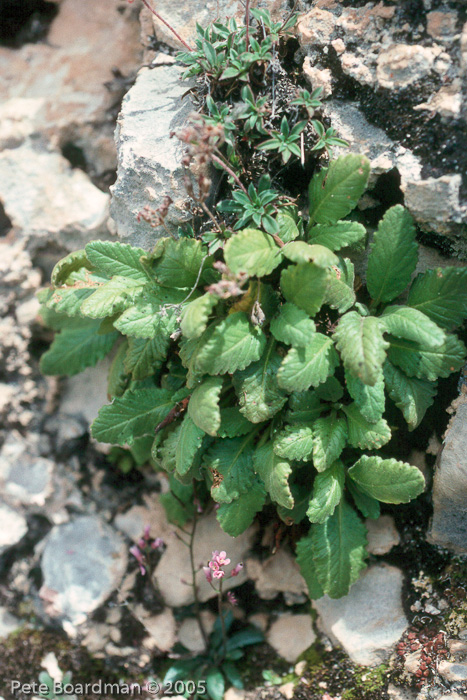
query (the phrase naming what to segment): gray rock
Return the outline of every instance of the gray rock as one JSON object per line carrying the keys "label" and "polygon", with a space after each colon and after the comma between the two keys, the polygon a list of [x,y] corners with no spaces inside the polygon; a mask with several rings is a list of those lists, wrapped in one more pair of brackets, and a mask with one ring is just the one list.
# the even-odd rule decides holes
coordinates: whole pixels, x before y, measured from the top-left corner
{"label": "gray rock", "polygon": [[14,430],[7,438],[0,452],[0,481],[6,494],[19,503],[26,505],[34,505],[43,506],[53,490],[54,461],[40,455],[40,437],[31,433],[26,440]]}
{"label": "gray rock", "polygon": [[335,601],[326,596],[313,603],[319,614],[318,624],[328,637],[341,645],[354,663],[366,666],[376,666],[387,660],[391,653],[394,645],[408,626],[402,607],[401,596],[403,579],[402,572],[396,567],[384,565],[371,566],[352,587],[348,595]]}
{"label": "gray rock", "polygon": [[78,169],[72,169],[69,163],[60,153],[47,150],[39,143],[27,141],[17,148],[5,150],[0,153],[0,201],[12,223],[33,249],[44,245],[44,241],[52,240],[69,250],[74,250],[90,240],[108,234],[107,227],[109,196],[98,189],[84,172]]}
{"label": "gray rock", "polygon": [[381,87],[392,89],[404,88],[411,84],[420,80],[428,75],[432,68],[436,57],[441,52],[419,45],[396,44],[383,51],[378,55],[376,75],[378,83]]}
{"label": "gray rock", "polygon": [[124,98],[116,132],[116,139],[118,154],[118,179],[112,188],[111,213],[116,225],[118,235],[125,241],[151,249],[157,238],[166,235],[163,228],[154,229],[145,221],[137,222],[137,215],[147,205],[156,208],[167,194],[173,200],[166,223],[175,233],[179,224],[188,218],[188,198],[183,185],[183,170],[180,163],[184,147],[176,137],[170,139],[170,133],[183,125],[194,108],[189,97],[182,98],[191,85],[180,80],[182,68],[176,65],[160,65],[153,69],[143,68],[139,73],[136,82]]}
{"label": "gray rock", "polygon": [[279,593],[288,594],[292,596],[303,596],[307,591],[307,587],[294,558],[290,552],[282,548],[277,553],[263,562],[252,558],[247,560],[246,566],[248,578],[255,581],[255,587],[259,597],[265,600],[273,600]]}
{"label": "gray rock", "polygon": [[400,536],[395,526],[393,517],[387,515],[383,515],[376,520],[368,519],[365,522],[368,533],[368,553],[375,555],[380,556],[389,552],[393,547],[398,545],[400,541]]}
{"label": "gray rock", "polygon": [[60,403],[59,416],[63,413],[67,416],[75,416],[79,421],[83,421],[89,426],[96,417],[100,408],[108,402],[107,395],[107,377],[110,366],[110,360],[106,358],[93,367],[88,368],[83,372],[66,380]]}
{"label": "gray rock", "polygon": [[28,529],[26,520],[22,515],[5,504],[0,503],[0,556],[8,549],[19,542],[27,532]]}
{"label": "gray rock", "polygon": [[[191,572],[189,552],[187,548],[173,532],[166,539],[167,546],[158,564],[154,574],[155,582],[166,604],[172,607],[176,607],[191,604],[194,600],[191,586],[186,584],[182,579],[188,579]],[[231,567],[243,561],[251,546],[256,532],[255,526],[250,528],[236,538],[230,536],[223,532],[216,518],[214,512],[207,516],[201,517],[197,525],[194,547],[194,559],[195,567],[207,565],[214,550],[225,550],[231,561]],[[198,577],[199,598],[203,602],[208,600],[215,596],[215,592],[201,572]],[[224,579],[223,590],[228,590],[244,583],[246,579],[245,569],[237,577]]]}
{"label": "gray rock", "polygon": [[6,608],[0,606],[0,639],[8,637],[11,633],[18,629],[22,624],[20,620],[8,612]]}
{"label": "gray rock", "polygon": [[120,583],[127,565],[127,553],[125,544],[114,530],[95,516],[82,516],[69,523],[54,527],[47,536],[41,562],[43,577],[43,585],[40,592],[46,614],[71,622],[74,625],[84,622],[88,614],[97,608],[115,589]]}
{"label": "gray rock", "polygon": [[446,660],[439,661],[438,671],[441,676],[447,680],[451,682],[467,682],[467,663],[452,663]]}
{"label": "gray rock", "polygon": [[281,657],[292,663],[297,660],[298,656],[311,646],[315,640],[316,636],[312,628],[312,620],[310,615],[296,615],[287,613],[280,616],[271,626],[267,634],[267,641],[276,651]]}
{"label": "gray rock", "polygon": [[417,696],[417,693],[405,688],[397,687],[393,684],[389,684],[388,689],[388,697],[392,700],[416,700]]}
{"label": "gray rock", "polygon": [[465,458],[467,447],[467,399],[464,395],[448,430],[435,472],[433,490],[433,517],[428,537],[431,543],[447,547],[457,553],[467,554],[467,469]]}

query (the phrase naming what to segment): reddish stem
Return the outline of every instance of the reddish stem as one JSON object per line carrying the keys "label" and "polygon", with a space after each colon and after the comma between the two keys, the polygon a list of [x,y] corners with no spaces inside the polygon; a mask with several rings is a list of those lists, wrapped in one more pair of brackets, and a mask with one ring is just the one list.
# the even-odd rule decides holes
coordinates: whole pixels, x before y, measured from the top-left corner
{"label": "reddish stem", "polygon": [[212,156],[212,160],[220,165],[234,180],[237,184],[243,191],[244,193],[248,195],[248,193],[246,189],[238,177],[234,172],[222,159],[217,156],[213,154]]}
{"label": "reddish stem", "polygon": [[183,39],[171,25],[167,21],[163,19],[159,13],[152,8],[147,0],[142,0],[143,3],[150,11],[153,14],[171,31],[187,50],[191,52],[193,50]]}

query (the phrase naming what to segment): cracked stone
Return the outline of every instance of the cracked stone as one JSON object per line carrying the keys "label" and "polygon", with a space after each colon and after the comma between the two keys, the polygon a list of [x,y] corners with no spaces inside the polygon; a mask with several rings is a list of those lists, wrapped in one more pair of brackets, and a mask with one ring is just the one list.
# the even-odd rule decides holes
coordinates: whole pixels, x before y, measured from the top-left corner
{"label": "cracked stone", "polygon": [[467,681],[467,663],[453,663],[446,660],[441,660],[438,665],[438,671],[441,676],[447,680],[451,682],[463,682]]}

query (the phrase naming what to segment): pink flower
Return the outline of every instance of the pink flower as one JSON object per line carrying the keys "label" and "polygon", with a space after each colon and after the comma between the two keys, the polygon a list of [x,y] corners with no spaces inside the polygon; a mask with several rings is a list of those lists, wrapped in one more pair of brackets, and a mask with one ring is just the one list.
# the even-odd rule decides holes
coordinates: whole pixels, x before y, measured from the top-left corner
{"label": "pink flower", "polygon": [[207,566],[204,566],[203,569],[207,582],[210,583],[212,582],[212,573],[211,569]]}
{"label": "pink flower", "polygon": [[157,537],[151,544],[151,548],[154,549],[161,549],[163,548],[165,544],[162,538]]}
{"label": "pink flower", "polygon": [[213,571],[213,577],[217,579],[220,579],[224,577],[225,576],[225,572],[219,569],[220,570],[217,570]]}
{"label": "pink flower", "polygon": [[145,575],[146,571],[145,564],[145,557],[138,547],[138,546],[135,545],[130,548],[130,553],[134,556],[137,561],[139,565],[141,574]]}
{"label": "pink flower", "polygon": [[222,552],[218,553],[217,560],[219,566],[225,566],[229,564],[231,560],[228,558],[226,558],[227,556],[225,551],[220,551]]}
{"label": "pink flower", "polygon": [[145,540],[149,540],[150,536],[150,525],[148,524],[144,526],[143,536]]}
{"label": "pink flower", "polygon": [[240,562],[232,569],[231,574],[232,577],[236,577],[241,571],[243,568],[243,564],[244,563]]}
{"label": "pink flower", "polygon": [[229,602],[232,606],[234,606],[238,605],[238,601],[233,592],[229,591],[227,593],[227,598]]}

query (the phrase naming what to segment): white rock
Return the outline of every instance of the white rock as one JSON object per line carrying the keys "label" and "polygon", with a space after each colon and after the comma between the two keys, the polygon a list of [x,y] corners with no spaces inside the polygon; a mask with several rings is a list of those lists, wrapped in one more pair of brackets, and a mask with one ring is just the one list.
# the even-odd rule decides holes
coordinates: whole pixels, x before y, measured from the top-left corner
{"label": "white rock", "polygon": [[403,579],[402,573],[396,566],[378,565],[369,568],[351,588],[348,596],[335,600],[326,596],[313,603],[319,614],[319,625],[326,635],[340,644],[355,663],[366,666],[376,666],[387,660],[394,645],[408,626],[402,607],[401,598]]}
{"label": "white rock", "polygon": [[26,520],[19,512],[17,512],[8,506],[0,502],[0,555],[9,548],[18,543],[27,532],[28,528]]}
{"label": "white rock", "polygon": [[177,637],[176,632],[176,622],[171,608],[165,608],[162,613],[155,615],[148,615],[146,610],[141,606],[137,606],[138,610],[137,618],[144,626],[155,641],[157,648],[163,652],[168,652],[174,646]]}
{"label": "white rock", "polygon": [[259,628],[263,632],[265,632],[268,626],[269,622],[269,616],[265,613],[254,613],[248,617],[248,622],[254,625]]}
{"label": "white rock", "polygon": [[451,220],[461,223],[464,217],[465,208],[460,206],[460,190],[462,182],[461,174],[445,175],[438,178],[429,178],[419,181],[401,182],[401,188],[405,196],[405,204],[417,221],[425,228],[448,233],[449,229],[444,222]]}
{"label": "white rock", "polygon": [[52,460],[40,456],[39,439],[35,440],[36,435],[30,434],[26,440],[17,431],[13,431],[7,438],[0,452],[0,482],[5,492],[17,502],[22,504],[43,506],[53,490],[53,477],[55,465]]}
{"label": "white rock", "polygon": [[110,365],[110,360],[106,358],[93,367],[89,367],[78,375],[71,377],[66,380],[61,399],[59,411],[69,415],[74,415],[85,420],[89,426],[95,418],[99,410],[104,404],[108,403],[107,394],[107,378]]}
{"label": "white rock", "polygon": [[238,689],[234,687],[230,687],[225,693],[224,696],[224,700],[243,700],[246,696],[246,691],[242,689]]}
{"label": "white rock", "polygon": [[7,638],[10,634],[18,629],[22,624],[20,620],[11,614],[9,612],[5,607],[0,606],[0,639]]}
{"label": "white rock", "polygon": [[433,488],[433,501],[434,509],[431,527],[428,533],[428,538],[431,543],[447,547],[457,553],[463,554],[467,553],[467,488],[465,455],[467,450],[467,400],[464,396],[463,402],[458,406],[457,411],[449,426],[435,473]]}
{"label": "white rock", "polygon": [[398,545],[400,541],[400,536],[395,526],[393,517],[387,515],[383,515],[376,520],[368,519],[365,522],[368,533],[368,550],[370,554],[381,556],[389,552],[393,547]]}
{"label": "white rock", "polygon": [[249,578],[255,581],[255,588],[260,598],[267,600],[271,600],[276,597],[279,593],[289,593],[298,595],[307,593],[307,587],[295,559],[291,553],[285,549],[281,548],[278,552],[263,562],[255,559],[248,559],[246,563],[247,574]]}
{"label": "white rock", "polygon": [[353,53],[345,52],[340,57],[342,69],[344,73],[350,76],[362,84],[373,85],[375,81],[374,71],[367,66],[363,58]]}
{"label": "white rock", "polygon": [[307,56],[304,61],[303,66],[303,71],[313,90],[322,87],[322,97],[324,98],[329,97],[332,93],[332,75],[329,69],[321,69],[314,67],[311,63],[310,57]]}
{"label": "white rock", "polygon": [[279,692],[288,700],[292,700],[294,693],[295,689],[295,685],[293,681],[289,681],[289,682],[282,685],[278,688]]}
{"label": "white rock", "polygon": [[127,566],[127,549],[119,535],[110,527],[95,516],[81,516],[69,523],[54,527],[47,536],[41,562],[43,577],[43,585],[40,592],[45,611],[53,617],[63,618],[76,625],[85,621],[88,614],[97,608],[115,589],[120,583]]}
{"label": "white rock", "polygon": [[267,642],[275,649],[277,653],[287,661],[292,663],[296,661],[297,657],[312,645],[316,638],[316,636],[312,628],[312,623],[311,616],[307,615],[295,615],[286,613],[280,616],[271,626],[267,634]]}
{"label": "white rock", "polygon": [[457,13],[454,11],[432,11],[427,14],[427,33],[437,41],[451,43],[453,40],[456,30],[456,25],[458,17]]}
{"label": "white rock", "polygon": [[390,89],[404,88],[411,84],[420,80],[428,75],[432,67],[437,54],[433,49],[419,45],[396,44],[387,49],[380,52],[377,61],[377,67],[376,76],[378,84],[382,87]]}
{"label": "white rock", "polygon": [[[188,650],[194,652],[202,652],[205,648],[204,642],[197,618],[186,618],[181,624],[178,633],[179,642]],[[201,611],[201,618],[207,635],[211,634],[216,618],[216,616],[208,610],[204,611]]]}
{"label": "white rock", "polygon": [[397,687],[392,684],[389,684],[388,689],[388,696],[390,700],[416,700],[417,696],[417,693],[409,689]]}
{"label": "white rock", "polygon": [[150,532],[153,537],[160,537],[165,540],[169,534],[173,531],[174,527],[168,522],[164,508],[157,494],[152,494],[143,496],[144,505],[135,505],[129,510],[122,514],[118,514],[114,521],[114,525],[134,541],[139,540],[146,525],[150,525]]}
{"label": "white rock", "polygon": [[171,132],[180,128],[194,109],[190,97],[183,97],[190,85],[181,81],[182,67],[175,65],[162,65],[152,69],[144,68],[139,72],[136,82],[124,98],[121,113],[117,123],[116,138],[118,154],[117,182],[112,186],[111,214],[116,224],[118,235],[128,242],[149,249],[153,247],[157,238],[166,235],[164,228],[154,229],[145,221],[137,222],[137,215],[147,205],[156,209],[167,194],[174,200],[165,223],[175,231],[180,223],[188,218],[188,198],[183,183],[183,170],[180,164],[184,147],[176,137],[170,138]]}
{"label": "white rock", "polygon": [[300,17],[297,27],[298,36],[302,46],[307,46],[311,45],[318,46],[325,46],[329,44],[336,26],[336,18],[331,12],[317,8],[313,8],[308,12]]}
{"label": "white rock", "polygon": [[438,671],[441,676],[447,680],[451,682],[463,682],[467,681],[467,663],[452,663],[446,660],[441,660],[438,665]]}
{"label": "white rock", "polygon": [[70,250],[78,248],[90,239],[102,236],[105,232],[108,215],[109,196],[94,186],[87,175],[82,170],[72,169],[68,161],[57,152],[49,151],[32,142],[26,142],[17,148],[5,150],[0,153],[0,201],[12,223],[33,247],[39,247],[46,240],[52,240]]}
{"label": "white rock", "polygon": [[[166,538],[167,546],[155,570],[155,581],[161,594],[167,605],[174,607],[192,604],[193,600],[193,594],[191,586],[182,582],[182,578],[189,579],[191,567],[188,548],[172,533]],[[252,544],[257,529],[253,526],[236,538],[231,537],[222,531],[214,512],[206,516],[201,517],[197,525],[194,547],[194,558],[195,566],[207,565],[213,551],[218,550],[225,550],[231,561],[231,566],[243,561]],[[199,573],[198,578],[199,599],[203,602],[215,596],[215,592],[205,579],[203,575]],[[228,590],[245,582],[246,578],[245,569],[237,577],[224,579],[224,590]],[[189,529],[190,525],[185,526]]]}

